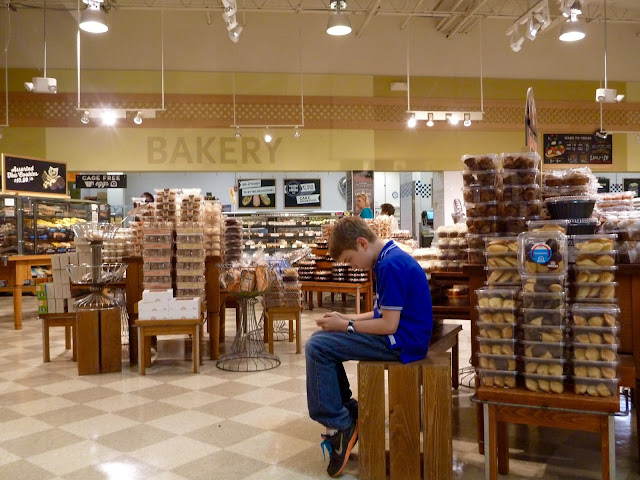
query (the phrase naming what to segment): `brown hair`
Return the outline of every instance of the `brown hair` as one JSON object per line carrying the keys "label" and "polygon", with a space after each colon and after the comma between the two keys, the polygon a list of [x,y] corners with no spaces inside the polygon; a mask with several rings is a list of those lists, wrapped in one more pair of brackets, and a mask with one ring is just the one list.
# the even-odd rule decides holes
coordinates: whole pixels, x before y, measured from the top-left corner
{"label": "brown hair", "polygon": [[334,259],[339,259],[342,254],[347,250],[357,250],[356,239],[363,238],[370,242],[376,241],[378,237],[363,219],[359,217],[349,216],[351,217],[345,217],[340,220],[334,225],[329,242],[329,254]]}
{"label": "brown hair", "polygon": [[381,214],[382,213],[390,216],[395,214],[395,209],[392,204],[387,203],[385,203],[380,206],[381,210]]}

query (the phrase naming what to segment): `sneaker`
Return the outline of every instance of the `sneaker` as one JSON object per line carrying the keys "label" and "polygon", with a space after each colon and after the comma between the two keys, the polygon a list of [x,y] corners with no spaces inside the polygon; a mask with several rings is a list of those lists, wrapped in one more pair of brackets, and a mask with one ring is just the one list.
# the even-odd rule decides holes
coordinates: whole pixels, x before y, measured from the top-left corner
{"label": "sneaker", "polygon": [[357,420],[358,418],[358,403],[356,399],[352,398],[342,405],[347,408],[352,419]]}
{"label": "sneaker", "polygon": [[357,420],[353,420],[349,428],[344,430],[339,431],[333,435],[322,435],[323,441],[321,445],[323,452],[323,458],[325,449],[327,450],[330,456],[330,460],[327,469],[327,473],[332,477],[338,476],[344,468],[350,455],[351,451],[357,440],[358,434],[358,429]]}

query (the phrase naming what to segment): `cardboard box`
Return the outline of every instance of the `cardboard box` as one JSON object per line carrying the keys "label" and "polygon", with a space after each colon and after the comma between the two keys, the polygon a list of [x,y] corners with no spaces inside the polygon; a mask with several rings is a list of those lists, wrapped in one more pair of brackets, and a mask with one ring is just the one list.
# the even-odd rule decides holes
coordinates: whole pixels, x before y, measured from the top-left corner
{"label": "cardboard box", "polygon": [[163,302],[167,302],[173,298],[173,289],[144,289],[142,296],[142,302],[138,302],[140,303]]}
{"label": "cardboard box", "polygon": [[89,252],[83,253],[85,252],[79,252],[78,255],[78,264],[91,264],[91,253]]}
{"label": "cardboard box", "polygon": [[75,312],[76,310],[75,305],[76,299],[74,298],[68,298],[64,300],[66,304],[66,311],[69,312]]}
{"label": "cardboard box", "polygon": [[68,299],[72,297],[70,286],[70,284],[63,284],[62,287],[62,297],[60,298]]}
{"label": "cardboard box", "polygon": [[162,301],[146,302],[142,301],[138,303],[138,316],[139,320],[154,320],[169,319],[170,315],[168,309],[168,301]]}
{"label": "cardboard box", "polygon": [[46,305],[44,306],[38,306],[38,314],[45,314],[49,313],[48,308]]}
{"label": "cardboard box", "polygon": [[59,269],[61,268],[60,263],[60,256],[58,255],[52,255],[51,258],[51,265],[52,269]]}
{"label": "cardboard box", "polygon": [[54,296],[55,299],[63,299],[63,285],[61,284],[54,284],[55,295]]}
{"label": "cardboard box", "polygon": [[77,265],[79,264],[78,255],[77,251],[75,252],[70,252],[67,254],[69,259],[69,264],[73,265]]}
{"label": "cardboard box", "polygon": [[69,273],[66,269],[62,269],[61,271],[60,269],[61,284],[64,285],[69,285],[70,283],[70,277]]}
{"label": "cardboard box", "polygon": [[51,299],[56,298],[55,291],[55,283],[44,283],[46,284],[42,284],[45,288],[45,294],[43,298]]}
{"label": "cardboard box", "polygon": [[52,272],[53,283],[61,285],[62,283],[61,270],[59,269],[54,269]]}
{"label": "cardboard box", "polygon": [[37,285],[36,286],[36,293],[37,299],[47,299],[46,288],[47,283],[42,283]]}
{"label": "cardboard box", "polygon": [[199,297],[194,297],[192,298],[177,298],[171,299],[168,303],[170,319],[193,319],[200,318],[201,312],[201,301]]}
{"label": "cardboard box", "polygon": [[68,254],[66,253],[61,253],[63,254],[55,255],[58,257],[60,266],[60,269],[64,269],[64,267],[70,263],[69,260]]}

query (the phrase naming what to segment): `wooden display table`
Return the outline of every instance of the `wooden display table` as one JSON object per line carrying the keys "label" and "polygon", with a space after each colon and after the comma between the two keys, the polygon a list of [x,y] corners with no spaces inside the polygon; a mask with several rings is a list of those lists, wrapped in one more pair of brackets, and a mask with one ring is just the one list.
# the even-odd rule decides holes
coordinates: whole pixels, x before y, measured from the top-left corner
{"label": "wooden display table", "polygon": [[28,285],[24,285],[24,281],[32,278],[31,271],[31,267],[36,266],[51,266],[51,255],[13,255],[8,257],[6,265],[0,264],[0,277],[9,279],[9,286],[2,290],[12,292],[13,296],[14,314],[14,328],[19,331],[22,327],[22,293],[25,291],[36,294],[35,286]]}
{"label": "wooden display table", "polygon": [[201,350],[203,326],[204,320],[201,318],[197,319],[180,319],[158,320],[135,320],[135,325],[138,330],[138,356],[139,374],[145,375],[147,363],[150,363],[150,337],[162,335],[179,335],[181,334],[192,335],[192,352],[194,373],[199,373],[199,367],[201,359]]}
{"label": "wooden display table", "polygon": [[364,293],[365,303],[365,311],[373,311],[373,285],[371,281],[360,283],[329,282],[313,281],[301,281],[302,289],[303,292],[309,292],[309,301],[308,299],[309,311],[314,309],[312,292],[318,292],[317,301],[318,299],[318,307],[322,308],[322,292],[341,293],[347,293],[355,295],[356,299],[355,304],[356,314],[360,314],[360,296]]}
{"label": "wooden display table", "polygon": [[605,398],[569,393],[556,394],[532,392],[521,388],[509,389],[486,387],[478,387],[477,392],[477,400],[482,403],[485,420],[484,425],[485,479],[498,480],[498,473],[508,474],[509,468],[507,424],[511,423],[600,433],[602,456],[602,480],[615,480],[615,438],[614,413],[619,411],[619,396]]}

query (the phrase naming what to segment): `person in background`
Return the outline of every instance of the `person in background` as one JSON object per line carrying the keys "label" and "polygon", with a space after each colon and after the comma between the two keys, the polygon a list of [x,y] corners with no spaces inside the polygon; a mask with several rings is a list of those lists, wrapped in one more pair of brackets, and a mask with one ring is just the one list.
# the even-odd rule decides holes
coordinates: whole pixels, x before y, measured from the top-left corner
{"label": "person in background", "polygon": [[356,197],[356,211],[360,210],[359,217],[366,219],[373,219],[374,217],[373,211],[370,207],[368,195],[365,193],[359,193]]}
{"label": "person in background", "polygon": [[154,203],[154,196],[149,192],[145,192],[140,196],[145,199],[144,200],[146,204]]}
{"label": "person in background", "polygon": [[395,242],[379,239],[363,219],[356,217],[344,217],[335,224],[329,243],[329,253],[336,261],[345,262],[358,269],[372,269],[376,278],[374,310],[366,313],[348,315],[337,312],[326,313],[315,321],[322,330],[314,332],[305,345],[307,401],[310,417],[327,428],[321,446],[327,449],[330,458],[327,472],[332,477],[339,475],[345,466],[358,437],[358,414],[357,401],[353,399],[343,362],[351,360],[395,361],[407,363],[423,359],[427,354],[433,327],[433,314],[428,282],[422,268],[410,255],[401,250]]}
{"label": "person in background", "polygon": [[391,233],[392,233],[398,230],[398,222],[394,215],[395,213],[395,207],[389,203],[385,203],[381,205],[381,215],[385,215],[390,217],[390,229]]}

